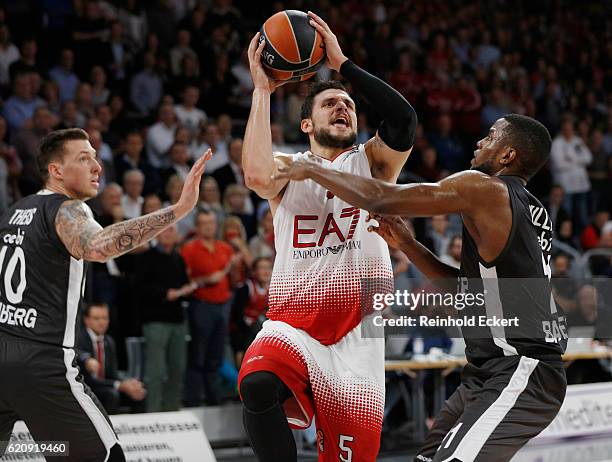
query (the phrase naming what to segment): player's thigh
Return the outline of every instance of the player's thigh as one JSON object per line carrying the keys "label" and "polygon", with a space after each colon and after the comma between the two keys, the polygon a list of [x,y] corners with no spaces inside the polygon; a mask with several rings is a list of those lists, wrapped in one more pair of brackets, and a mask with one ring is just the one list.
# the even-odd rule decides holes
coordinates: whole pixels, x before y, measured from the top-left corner
{"label": "player's thigh", "polygon": [[[69,456],[57,460],[89,462],[106,460],[113,446],[117,444],[118,440],[106,413],[99,401],[87,386],[81,380],[77,380],[78,371],[73,364],[75,351],[67,349],[43,352],[30,363],[29,384],[28,390],[21,397],[15,399],[15,410],[25,422],[36,441],[47,441],[68,442]],[[44,365],[35,363],[39,361],[45,361]]]}
{"label": "player's thigh", "polygon": [[[558,411],[565,393],[565,386],[562,379],[558,387],[549,380],[562,378],[557,372],[551,373],[547,370],[543,373],[536,360],[523,357],[507,372],[497,374],[486,381],[479,390],[473,390],[466,400],[464,411],[452,428],[448,431],[434,457],[433,461],[475,461],[498,462],[510,460],[515,452],[550,423]],[[553,393],[549,392],[554,387]]]}

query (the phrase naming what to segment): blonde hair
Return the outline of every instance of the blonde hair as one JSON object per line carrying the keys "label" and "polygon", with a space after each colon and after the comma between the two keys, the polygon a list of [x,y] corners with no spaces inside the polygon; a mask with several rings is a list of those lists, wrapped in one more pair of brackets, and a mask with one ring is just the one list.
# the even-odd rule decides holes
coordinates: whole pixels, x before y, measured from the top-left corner
{"label": "blonde hair", "polygon": [[242,194],[246,198],[248,195],[248,190],[244,186],[236,184],[229,184],[225,190],[223,197],[223,206],[226,212],[229,213],[235,212],[230,209],[229,196],[238,194]]}
{"label": "blonde hair", "polygon": [[221,237],[224,241],[227,228],[234,226],[238,228],[240,232],[241,238],[245,241],[247,240],[247,236],[245,228],[240,218],[234,215],[230,215],[225,218],[222,224],[221,229]]}

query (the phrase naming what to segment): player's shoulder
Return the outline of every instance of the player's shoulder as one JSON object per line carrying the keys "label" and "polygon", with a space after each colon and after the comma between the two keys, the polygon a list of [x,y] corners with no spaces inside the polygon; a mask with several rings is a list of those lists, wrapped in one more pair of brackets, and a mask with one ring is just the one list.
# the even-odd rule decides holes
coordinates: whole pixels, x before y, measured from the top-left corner
{"label": "player's shoulder", "polygon": [[455,173],[441,180],[440,184],[448,185],[453,190],[465,197],[477,199],[487,198],[489,200],[495,200],[495,198],[503,199],[508,195],[506,183],[497,176],[492,176],[476,170],[467,170]]}

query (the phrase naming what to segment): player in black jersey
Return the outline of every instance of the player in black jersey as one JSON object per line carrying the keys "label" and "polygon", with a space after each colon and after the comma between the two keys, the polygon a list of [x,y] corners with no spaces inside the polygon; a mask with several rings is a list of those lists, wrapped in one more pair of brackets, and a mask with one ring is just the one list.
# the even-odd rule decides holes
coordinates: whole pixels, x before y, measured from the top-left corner
{"label": "player in black jersey", "polygon": [[[312,179],[352,205],[368,210],[380,225],[371,229],[381,235],[391,246],[401,249],[429,279],[454,278],[464,289],[483,293],[485,302],[479,309],[486,319],[518,319],[518,327],[482,326],[463,328],[468,362],[463,371],[461,385],[445,404],[415,460],[423,462],[434,461],[509,461],[522,446],[548,426],[556,415],[565,397],[566,379],[561,357],[567,341],[565,319],[557,313],[550,286],[550,252],[552,237],[551,221],[542,204],[524,188],[527,182],[544,164],[549,156],[551,141],[547,128],[530,117],[511,114],[496,121],[485,138],[479,141],[472,162],[472,169],[454,174],[436,183],[397,185],[360,177],[325,168],[314,163],[300,161],[280,170],[279,178],[297,180]],[[445,264],[415,240],[402,220],[391,215],[426,217],[459,212],[463,220],[463,244],[460,270]],[[475,308],[462,310],[461,315],[476,315]]]}
{"label": "player in black jersey", "polygon": [[194,165],[187,177],[179,201],[174,205],[141,217],[115,224],[104,229],[95,221],[89,208],[83,201],[97,195],[101,168],[86,132],[80,129],[66,129],[50,133],[41,141],[38,164],[46,189],[17,201],[0,220],[0,442],[9,440],[15,420],[23,419],[36,441],[69,441],[69,455],[57,459],[77,462],[124,461],[125,457],[105,411],[80,376],[76,366],[74,347],[87,261],[103,262],[110,258],[118,256],[148,241],[192,210],[198,201],[200,180],[211,152],[207,151]]}

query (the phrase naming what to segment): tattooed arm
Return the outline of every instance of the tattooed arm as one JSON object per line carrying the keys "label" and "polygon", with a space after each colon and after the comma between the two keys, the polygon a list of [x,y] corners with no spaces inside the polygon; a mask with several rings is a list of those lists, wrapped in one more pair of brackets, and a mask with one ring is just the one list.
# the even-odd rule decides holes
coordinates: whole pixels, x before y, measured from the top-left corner
{"label": "tattooed arm", "polygon": [[210,149],[193,166],[185,181],[179,201],[173,205],[149,214],[102,228],[94,219],[89,207],[79,200],[70,200],[65,202],[58,211],[55,222],[56,231],[62,242],[73,257],[90,261],[102,262],[125,253],[132,249],[149,241],[158,235],[165,228],[181,219],[194,208],[198,200],[200,180],[207,162],[211,156]]}

